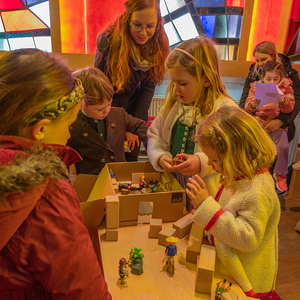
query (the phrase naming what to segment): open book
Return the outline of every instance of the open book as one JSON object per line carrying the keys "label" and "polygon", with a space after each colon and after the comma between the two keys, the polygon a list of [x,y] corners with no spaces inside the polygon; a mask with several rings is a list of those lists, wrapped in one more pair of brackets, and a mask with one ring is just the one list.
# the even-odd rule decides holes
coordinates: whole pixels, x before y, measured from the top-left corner
{"label": "open book", "polygon": [[256,107],[260,107],[269,103],[274,103],[278,106],[278,101],[282,99],[285,96],[275,83],[256,83],[255,94],[255,98],[261,100],[260,104]]}

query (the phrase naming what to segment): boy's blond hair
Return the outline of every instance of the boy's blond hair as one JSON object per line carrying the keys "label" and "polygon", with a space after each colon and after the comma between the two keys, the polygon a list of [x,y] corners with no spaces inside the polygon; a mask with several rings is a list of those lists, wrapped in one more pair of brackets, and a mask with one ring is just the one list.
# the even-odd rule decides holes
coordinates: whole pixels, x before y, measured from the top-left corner
{"label": "boy's blond hair", "polygon": [[81,81],[84,88],[85,93],[84,102],[85,106],[101,104],[106,101],[110,101],[114,94],[113,86],[107,77],[103,72],[98,69],[94,67],[85,67],[87,68],[80,69],[74,72],[73,73],[75,77]]}
{"label": "boy's blond hair", "polygon": [[[215,110],[216,101],[220,96],[230,98],[226,91],[224,84],[222,82],[219,71],[219,60],[214,46],[215,44],[213,40],[204,36],[199,36],[199,37],[188,40],[179,45],[178,48],[182,49],[192,55],[200,64],[184,53],[180,51],[172,51],[166,59],[166,66],[168,69],[177,68],[188,71],[191,75],[196,77],[199,82],[199,94],[197,99],[194,104],[195,108],[198,107],[202,116],[210,115]],[[174,105],[178,99],[178,97],[172,80],[167,90],[166,98],[162,108],[162,112],[166,111]],[[210,81],[211,85],[203,90],[202,89],[202,79],[205,74],[207,78]]]}
{"label": "boy's blond hair", "polygon": [[271,164],[274,160],[276,155],[276,146],[269,136],[262,128],[256,119],[240,108],[234,107],[223,107],[211,115],[200,127],[197,134],[197,139],[200,145],[208,145],[216,150],[220,161],[221,171],[226,171],[226,184],[232,185],[237,177],[244,176],[249,179],[252,179],[257,171],[264,169],[265,167],[269,168]]}

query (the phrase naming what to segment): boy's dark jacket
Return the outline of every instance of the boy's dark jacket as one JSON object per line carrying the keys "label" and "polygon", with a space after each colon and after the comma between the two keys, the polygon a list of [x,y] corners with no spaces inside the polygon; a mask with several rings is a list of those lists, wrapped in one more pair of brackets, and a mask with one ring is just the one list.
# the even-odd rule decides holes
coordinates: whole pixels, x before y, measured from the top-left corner
{"label": "boy's dark jacket", "polygon": [[105,119],[106,131],[106,140],[105,142],[93,128],[88,123],[87,118],[80,110],[77,120],[72,125],[70,129],[71,138],[68,141],[67,145],[74,149],[79,153],[83,160],[75,164],[77,174],[91,174],[98,175],[106,163],[115,162],[125,162],[125,152],[124,148],[125,134],[126,131],[138,135],[141,141],[145,144],[147,140],[147,134],[148,125],[142,120],[131,116],[122,108],[118,108],[112,107],[111,110]]}

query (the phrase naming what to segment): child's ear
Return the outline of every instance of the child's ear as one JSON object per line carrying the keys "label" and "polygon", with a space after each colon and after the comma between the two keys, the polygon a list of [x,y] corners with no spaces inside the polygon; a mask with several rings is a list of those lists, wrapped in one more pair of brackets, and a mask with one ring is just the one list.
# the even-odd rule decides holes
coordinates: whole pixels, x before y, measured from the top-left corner
{"label": "child's ear", "polygon": [[34,124],[29,127],[29,138],[33,139],[34,140],[41,141],[44,137],[44,127],[52,121],[48,119],[43,119]]}
{"label": "child's ear", "polygon": [[204,74],[203,77],[203,86],[207,88],[208,87],[212,84],[211,83],[206,74]]}

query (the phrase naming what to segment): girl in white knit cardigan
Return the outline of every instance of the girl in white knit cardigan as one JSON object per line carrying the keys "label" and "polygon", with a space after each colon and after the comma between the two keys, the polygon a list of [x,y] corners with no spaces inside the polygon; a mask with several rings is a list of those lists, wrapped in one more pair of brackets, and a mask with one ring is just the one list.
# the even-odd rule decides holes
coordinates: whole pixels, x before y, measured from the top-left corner
{"label": "girl in white knit cardigan", "polygon": [[196,209],[192,219],[196,223],[209,233],[208,237],[211,244],[215,246],[218,257],[243,290],[248,297],[260,297],[269,295],[274,291],[278,264],[278,224],[280,216],[280,204],[274,186],[274,182],[268,170],[276,155],[276,146],[254,118],[241,109],[232,107],[223,107],[211,115],[200,127],[197,136],[197,140],[203,152],[208,158],[208,163],[216,172],[221,173],[221,186],[215,198],[210,196],[203,180],[197,175],[189,179],[186,191]]}

